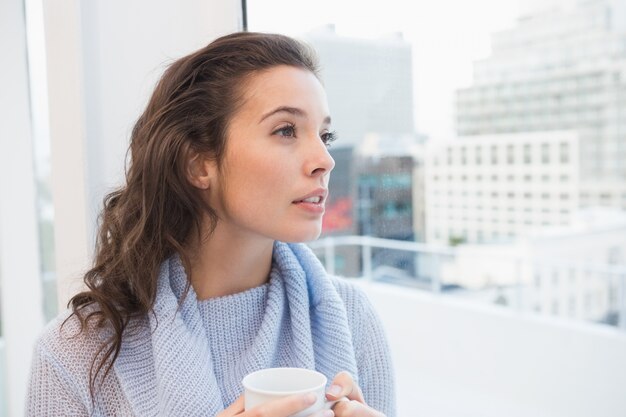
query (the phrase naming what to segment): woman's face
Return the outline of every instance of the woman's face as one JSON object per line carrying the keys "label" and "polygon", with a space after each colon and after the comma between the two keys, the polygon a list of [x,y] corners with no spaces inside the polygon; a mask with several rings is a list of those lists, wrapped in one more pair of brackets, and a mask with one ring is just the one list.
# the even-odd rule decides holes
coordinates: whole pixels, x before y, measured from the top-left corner
{"label": "woman's face", "polygon": [[243,237],[258,237],[289,242],[298,242],[316,239],[320,235],[325,203],[327,199],[329,175],[334,166],[334,161],[328,151],[326,142],[332,137],[326,94],[318,79],[309,71],[291,66],[278,66],[251,76],[246,82],[243,106],[232,117],[227,133],[225,154],[216,180],[211,182],[209,203],[217,212],[219,218],[217,227]]}

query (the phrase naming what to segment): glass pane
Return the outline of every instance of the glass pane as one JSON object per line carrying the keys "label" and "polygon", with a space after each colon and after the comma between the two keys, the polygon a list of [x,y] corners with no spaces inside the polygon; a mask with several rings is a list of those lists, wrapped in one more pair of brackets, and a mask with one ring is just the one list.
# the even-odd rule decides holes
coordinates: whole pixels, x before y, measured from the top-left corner
{"label": "glass pane", "polygon": [[[618,332],[626,329],[626,75],[626,0],[582,2],[572,0],[467,2],[448,0],[437,2],[300,2],[247,0],[249,30],[283,33],[307,40],[318,51],[332,118],[339,138],[329,150],[336,160],[321,240],[309,243],[332,273],[407,286],[471,302],[538,317],[551,316],[559,324],[585,322]],[[529,330],[528,346],[542,343],[540,336]],[[395,317],[407,326],[405,343],[409,343],[411,319]],[[420,360],[403,356],[409,364]]]}

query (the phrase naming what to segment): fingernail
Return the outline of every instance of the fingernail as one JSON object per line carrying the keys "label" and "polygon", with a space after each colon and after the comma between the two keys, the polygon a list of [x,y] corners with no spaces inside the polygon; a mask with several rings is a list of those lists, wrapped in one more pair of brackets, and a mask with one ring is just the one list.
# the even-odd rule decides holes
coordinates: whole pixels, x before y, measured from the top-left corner
{"label": "fingernail", "polygon": [[309,393],[307,394],[306,394],[304,399],[305,399],[306,404],[310,405],[316,402],[316,397],[313,393]]}
{"label": "fingernail", "polygon": [[328,390],[327,392],[332,395],[334,396],[338,396],[341,393],[342,389],[339,385],[332,385]]}

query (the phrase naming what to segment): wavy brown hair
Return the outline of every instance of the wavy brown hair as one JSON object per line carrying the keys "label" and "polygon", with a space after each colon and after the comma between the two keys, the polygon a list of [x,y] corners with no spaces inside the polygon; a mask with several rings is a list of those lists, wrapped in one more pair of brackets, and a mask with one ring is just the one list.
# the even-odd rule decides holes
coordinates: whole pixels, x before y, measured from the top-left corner
{"label": "wavy brown hair", "polygon": [[243,102],[247,78],[256,73],[280,65],[288,65],[306,69],[318,76],[317,62],[313,50],[305,44],[283,35],[241,32],[219,38],[200,50],[173,62],[164,73],[132,131],[125,185],[106,196],[101,216],[93,267],[83,276],[87,289],[73,297],[69,303],[84,332],[87,324],[94,322],[96,328],[110,328],[112,334],[100,347],[93,359],[90,371],[89,389],[93,400],[98,375],[107,376],[119,354],[124,334],[132,329],[133,320],[149,314],[155,302],[158,275],[161,263],[174,254],[179,254],[188,274],[190,274],[188,246],[194,234],[202,238],[201,224],[207,218],[212,229],[218,221],[215,212],[205,204],[196,188],[188,182],[187,165],[191,154],[200,153],[215,159],[219,167],[224,153],[229,122]]}

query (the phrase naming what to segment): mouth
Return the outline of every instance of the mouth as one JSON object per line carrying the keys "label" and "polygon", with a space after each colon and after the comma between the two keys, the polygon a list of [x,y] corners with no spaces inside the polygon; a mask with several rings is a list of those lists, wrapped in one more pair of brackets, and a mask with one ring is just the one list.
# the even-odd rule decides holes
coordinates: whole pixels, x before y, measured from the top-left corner
{"label": "mouth", "polygon": [[320,205],[324,203],[328,194],[327,189],[320,188],[292,202],[294,204],[301,204],[305,203],[310,204]]}
{"label": "mouth", "polygon": [[319,204],[323,201],[323,197],[321,196],[318,196],[314,197],[310,197],[305,199],[299,200],[294,201],[295,204],[302,203],[308,203]]}

